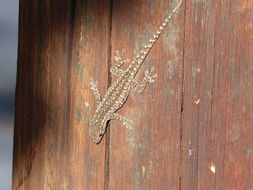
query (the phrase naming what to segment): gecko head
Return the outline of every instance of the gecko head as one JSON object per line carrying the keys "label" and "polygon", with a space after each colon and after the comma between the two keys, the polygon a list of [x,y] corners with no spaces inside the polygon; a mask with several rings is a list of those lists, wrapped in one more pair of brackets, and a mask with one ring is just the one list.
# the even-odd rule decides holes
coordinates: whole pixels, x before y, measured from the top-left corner
{"label": "gecko head", "polygon": [[89,133],[91,137],[94,142],[94,143],[99,144],[103,137],[105,132],[106,126],[106,121],[102,120],[102,121],[91,120],[89,124]]}

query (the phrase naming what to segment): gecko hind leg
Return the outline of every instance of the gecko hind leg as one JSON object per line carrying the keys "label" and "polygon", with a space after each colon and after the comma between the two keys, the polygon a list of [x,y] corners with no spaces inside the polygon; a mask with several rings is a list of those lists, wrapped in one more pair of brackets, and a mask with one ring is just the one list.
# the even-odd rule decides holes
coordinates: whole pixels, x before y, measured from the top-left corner
{"label": "gecko hind leg", "polygon": [[98,106],[101,102],[101,96],[97,86],[98,82],[97,81],[95,82],[91,77],[90,82],[90,87],[94,94],[96,101],[96,102]]}
{"label": "gecko hind leg", "polygon": [[129,120],[123,116],[117,113],[113,113],[109,115],[110,120],[116,119],[122,121],[124,126],[128,128],[132,128],[133,126],[133,122],[130,120]]}
{"label": "gecko hind leg", "polygon": [[139,83],[134,79],[132,82],[131,88],[135,91],[139,93],[143,93],[144,90],[148,82],[149,83],[154,83],[155,81],[156,76],[157,78],[157,74],[154,74],[154,70],[155,70],[152,66],[150,70],[149,69],[145,71],[145,75],[141,83]]}
{"label": "gecko hind leg", "polygon": [[123,57],[125,54],[125,49],[123,49],[120,53],[117,49],[115,53],[115,58],[114,56],[116,63],[116,64],[111,66],[110,71],[113,75],[118,76],[118,77],[123,75],[124,71],[121,69],[119,68],[125,63],[130,62],[130,60],[128,59],[123,59]]}

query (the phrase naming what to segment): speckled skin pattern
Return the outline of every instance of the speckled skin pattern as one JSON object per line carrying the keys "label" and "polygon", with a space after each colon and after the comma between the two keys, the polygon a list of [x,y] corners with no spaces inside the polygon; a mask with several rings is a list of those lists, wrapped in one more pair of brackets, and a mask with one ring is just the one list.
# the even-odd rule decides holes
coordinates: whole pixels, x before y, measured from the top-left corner
{"label": "speckled skin pattern", "polygon": [[95,143],[99,143],[101,140],[106,130],[107,123],[109,120],[116,119],[123,121],[123,125],[130,127],[133,123],[115,112],[124,105],[131,89],[141,93],[143,92],[145,88],[147,83],[152,83],[156,80],[153,79],[158,76],[154,73],[154,67],[146,71],[143,81],[139,84],[135,79],[135,75],[136,75],[140,67],[143,63],[146,57],[159,37],[162,33],[165,28],[173,17],[181,5],[182,1],[174,8],[174,9],[170,15],[168,16],[149,40],[148,42],[131,62],[128,68],[124,71],[119,68],[124,64],[131,61],[127,59],[125,61],[122,57],[125,52],[124,49],[122,52],[116,51],[115,59],[117,63],[110,68],[110,72],[114,75],[118,77],[117,81],[110,86],[107,91],[105,95],[102,100],[96,83],[91,78],[90,85],[92,90],[93,90],[97,104],[97,108],[95,113],[92,119],[89,124],[89,133],[91,137]]}

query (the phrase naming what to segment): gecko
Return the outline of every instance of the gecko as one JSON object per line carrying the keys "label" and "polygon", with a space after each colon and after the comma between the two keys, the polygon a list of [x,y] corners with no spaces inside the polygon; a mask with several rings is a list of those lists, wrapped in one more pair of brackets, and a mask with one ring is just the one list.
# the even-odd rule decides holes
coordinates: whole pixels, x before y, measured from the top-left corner
{"label": "gecko", "polygon": [[[118,78],[115,82],[111,84],[103,98],[102,99],[97,84],[91,77],[90,82],[90,87],[94,94],[96,102],[97,107],[95,113],[93,117],[89,123],[89,133],[93,141],[97,144],[99,144],[103,137],[106,131],[107,124],[110,120],[117,119],[123,122],[123,126],[124,125],[128,127],[132,125],[132,122],[116,112],[119,109],[123,106],[127,99],[131,90],[141,93],[143,92],[147,84],[155,82],[156,74],[154,74],[154,68],[149,69],[145,71],[145,75],[141,83],[136,81],[135,77],[139,69],[143,63],[146,57],[170,21],[176,13],[180,6],[183,0],[180,0],[179,4],[177,5],[160,26],[158,30],[154,33],[145,46],[143,46],[139,53],[134,57],[132,61],[122,58],[125,52],[121,52],[117,51],[115,57],[116,64],[111,66],[110,70],[111,74],[118,77]],[[126,62],[131,62],[126,70],[122,70],[120,67]]]}

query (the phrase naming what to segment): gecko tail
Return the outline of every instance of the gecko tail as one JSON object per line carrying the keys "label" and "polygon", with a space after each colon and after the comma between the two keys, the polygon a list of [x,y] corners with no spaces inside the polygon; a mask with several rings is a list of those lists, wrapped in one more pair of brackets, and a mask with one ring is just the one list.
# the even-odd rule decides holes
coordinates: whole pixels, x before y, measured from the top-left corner
{"label": "gecko tail", "polygon": [[144,46],[144,48],[150,48],[150,50],[155,43],[164,30],[167,26],[168,24],[177,12],[181,5],[183,0],[180,0],[180,1],[177,5],[172,11],[165,19],[163,23],[160,25],[158,30],[154,33],[152,37],[149,41],[148,45]]}
{"label": "gecko tail", "polygon": [[142,63],[147,55],[154,45],[158,39],[159,37],[167,26],[168,24],[177,12],[179,9],[183,1],[184,0],[180,0],[180,1],[177,5],[172,11],[165,19],[163,22],[159,27],[159,28],[152,36],[149,40],[149,42],[142,48],[140,52],[137,56],[136,58],[138,61],[138,63]]}

